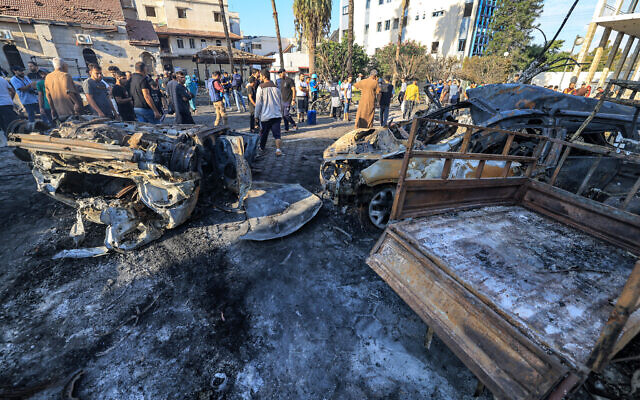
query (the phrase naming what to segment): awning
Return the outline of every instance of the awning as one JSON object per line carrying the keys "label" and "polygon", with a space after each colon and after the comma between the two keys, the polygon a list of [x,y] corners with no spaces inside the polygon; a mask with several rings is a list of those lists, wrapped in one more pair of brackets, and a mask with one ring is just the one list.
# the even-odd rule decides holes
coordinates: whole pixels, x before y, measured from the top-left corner
{"label": "awning", "polygon": [[[211,45],[197,52],[193,57],[193,61],[198,63],[217,64],[229,64],[229,58],[226,46],[215,46]],[[272,64],[276,60],[273,58],[269,58],[246,52],[233,48],[232,49],[234,63],[252,64],[263,66]]]}

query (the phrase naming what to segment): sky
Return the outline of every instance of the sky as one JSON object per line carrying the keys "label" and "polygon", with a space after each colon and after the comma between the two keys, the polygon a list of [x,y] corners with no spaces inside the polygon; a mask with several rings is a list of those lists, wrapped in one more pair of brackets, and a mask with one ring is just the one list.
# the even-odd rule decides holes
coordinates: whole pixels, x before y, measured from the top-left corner
{"label": "sky", "polygon": [[[275,36],[275,30],[273,22],[271,0],[229,0],[230,10],[239,12],[242,32],[246,35],[258,35]],[[587,25],[591,19],[598,0],[580,0],[559,37],[565,41],[563,49],[570,50],[573,41],[578,34],[584,36]],[[540,27],[545,33],[548,39],[552,38],[572,4],[574,0],[546,0],[544,4],[544,10],[538,21]],[[295,37],[295,29],[292,8],[293,0],[276,0],[276,6],[278,13],[281,37]],[[333,0],[331,30],[337,29],[339,22],[339,16],[340,0]],[[534,41],[538,43],[543,43],[542,34],[535,32]],[[599,37],[597,33],[595,43]]]}

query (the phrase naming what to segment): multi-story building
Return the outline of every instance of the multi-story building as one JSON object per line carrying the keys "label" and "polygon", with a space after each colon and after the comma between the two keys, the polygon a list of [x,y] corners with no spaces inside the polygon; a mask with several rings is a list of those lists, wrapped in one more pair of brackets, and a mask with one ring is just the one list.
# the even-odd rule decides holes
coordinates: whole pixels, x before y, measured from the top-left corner
{"label": "multi-story building", "polygon": [[[225,37],[219,0],[134,0],[140,18],[152,22],[160,42],[162,66],[166,69],[179,68],[189,73],[201,74],[193,59],[196,53],[210,45],[221,46],[225,45]],[[223,1],[227,23],[230,28],[229,36],[232,42],[240,40],[238,14],[228,12],[228,0]],[[229,70],[229,65],[222,65],[223,69]]]}
{"label": "multi-story building", "polygon": [[[405,29],[402,34],[403,40],[413,40],[426,46],[431,54],[441,56],[462,56],[481,55],[488,40],[488,27],[498,0],[442,0],[437,2],[425,0],[412,0],[409,4]],[[363,46],[368,55],[372,55],[377,50],[392,42],[397,42],[402,10],[402,0],[354,0],[354,41]],[[348,25],[348,0],[340,0],[340,38],[345,35]]]}
{"label": "multi-story building", "polygon": [[[251,53],[262,56],[270,56],[278,53],[279,49],[278,48],[277,38],[274,36],[245,36],[243,39],[236,43],[236,48],[238,48]],[[281,38],[283,51],[286,53],[288,49],[293,45],[294,41],[287,38]]]}
{"label": "multi-story building", "polygon": [[102,0],[0,0],[0,45],[2,49],[0,56],[0,66],[5,73],[14,65],[25,66],[30,60],[50,71],[52,58],[60,57],[66,60],[70,67],[70,73],[75,76],[87,77],[86,67],[88,63],[98,63],[104,68],[113,65],[123,70],[132,70],[136,61],[144,61],[153,67],[159,56],[159,40],[150,22],[137,20],[135,12],[131,12],[130,0]]}

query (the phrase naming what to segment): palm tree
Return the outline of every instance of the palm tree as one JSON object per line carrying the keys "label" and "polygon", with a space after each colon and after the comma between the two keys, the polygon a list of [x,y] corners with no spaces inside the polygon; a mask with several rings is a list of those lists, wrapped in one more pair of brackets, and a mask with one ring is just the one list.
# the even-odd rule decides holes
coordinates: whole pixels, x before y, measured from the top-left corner
{"label": "palm tree", "polygon": [[231,72],[232,74],[234,69],[232,48],[229,33],[226,16],[225,13],[223,0],[219,0],[219,4],[221,12],[221,17],[224,29],[225,37],[227,45],[228,56]]}
{"label": "palm tree", "polygon": [[395,57],[393,76],[392,83],[395,88],[397,80],[398,74],[398,66],[400,54],[400,48],[402,41],[402,35],[406,25],[407,17],[407,11],[409,4],[410,0],[403,0],[402,5],[402,11],[400,21],[400,26],[398,32],[398,38]]}
{"label": "palm tree", "polygon": [[299,33],[306,39],[309,53],[309,73],[315,73],[315,49],[318,39],[323,35],[328,34],[330,26],[331,12],[332,4],[331,0],[294,0],[293,5],[293,9],[296,27]]}
{"label": "palm tree", "polygon": [[280,68],[284,69],[284,65],[283,54],[281,39],[280,35],[278,17],[275,2],[275,0],[271,0],[273,11],[273,17],[275,22],[275,26],[278,45],[279,53],[280,64]]}
{"label": "palm tree", "polygon": [[353,28],[354,6],[354,0],[349,0],[348,7],[348,33],[347,42],[348,46],[347,65],[346,70],[347,68],[347,77],[353,74],[352,68],[353,46]]}

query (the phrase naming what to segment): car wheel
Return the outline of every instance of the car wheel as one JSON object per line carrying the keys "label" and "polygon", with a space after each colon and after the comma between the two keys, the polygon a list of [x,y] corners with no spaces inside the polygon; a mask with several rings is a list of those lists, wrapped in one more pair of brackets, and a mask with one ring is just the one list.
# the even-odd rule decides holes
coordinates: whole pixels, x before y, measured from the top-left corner
{"label": "car wheel", "polygon": [[385,229],[386,225],[388,224],[393,204],[395,193],[395,187],[390,187],[382,187],[376,190],[375,191],[369,203],[368,212],[369,218],[373,225],[374,225],[380,229]]}

